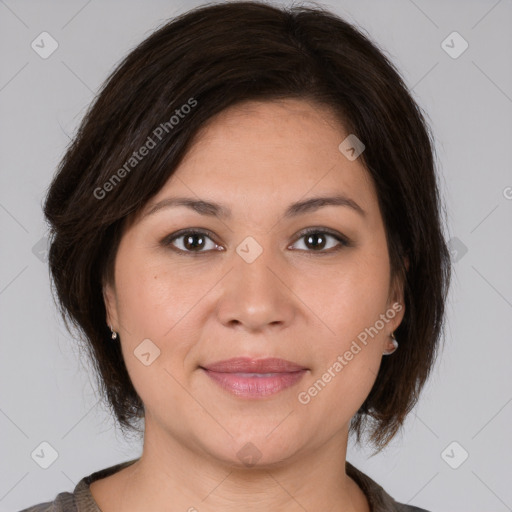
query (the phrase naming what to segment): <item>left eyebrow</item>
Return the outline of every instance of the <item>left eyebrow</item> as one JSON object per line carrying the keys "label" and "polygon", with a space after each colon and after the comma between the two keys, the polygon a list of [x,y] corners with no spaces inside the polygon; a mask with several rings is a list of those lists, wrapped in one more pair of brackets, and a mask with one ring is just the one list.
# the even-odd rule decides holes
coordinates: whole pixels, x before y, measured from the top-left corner
{"label": "left eyebrow", "polygon": [[[180,206],[185,206],[193,210],[202,215],[214,216],[220,218],[231,218],[231,210],[227,207],[214,202],[207,201],[184,197],[173,197],[164,199],[153,205],[142,217],[146,217],[166,208]],[[341,206],[348,207],[355,211],[362,216],[366,216],[366,213],[354,200],[342,195],[336,196],[329,196],[309,198],[305,200],[293,203],[288,207],[282,218],[290,218],[315,211],[323,207],[330,206]]]}
{"label": "left eyebrow", "polygon": [[352,209],[362,216],[366,216],[366,212],[353,200],[343,195],[338,196],[318,197],[309,198],[303,201],[297,202],[290,205],[284,214],[284,218],[288,218],[314,211],[322,207],[329,206],[344,206]]}

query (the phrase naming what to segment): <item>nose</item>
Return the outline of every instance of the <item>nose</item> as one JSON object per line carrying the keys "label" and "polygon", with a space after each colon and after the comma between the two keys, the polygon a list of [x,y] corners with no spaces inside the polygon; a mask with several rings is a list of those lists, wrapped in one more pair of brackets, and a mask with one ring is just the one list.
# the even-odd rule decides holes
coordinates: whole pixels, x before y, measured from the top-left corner
{"label": "nose", "polygon": [[225,326],[253,332],[264,332],[270,329],[283,329],[290,325],[297,312],[297,300],[292,292],[293,286],[293,274],[286,267],[286,263],[274,255],[268,250],[264,250],[255,260],[250,263],[242,258],[237,252],[233,252],[232,269],[223,280],[223,285],[217,308],[217,312],[220,322]]}

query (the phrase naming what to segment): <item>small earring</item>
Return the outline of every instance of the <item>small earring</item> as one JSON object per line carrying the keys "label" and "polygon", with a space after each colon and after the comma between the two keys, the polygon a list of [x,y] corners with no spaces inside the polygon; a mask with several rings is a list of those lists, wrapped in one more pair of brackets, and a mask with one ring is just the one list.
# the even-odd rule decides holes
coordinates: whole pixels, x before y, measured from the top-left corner
{"label": "small earring", "polygon": [[394,333],[391,333],[390,338],[391,336],[391,342],[394,348],[389,349],[384,351],[383,354],[384,355],[390,355],[394,353],[397,349],[398,347],[398,343],[394,335]]}
{"label": "small earring", "polygon": [[117,336],[117,332],[114,331],[111,325],[110,328],[112,333],[111,337],[114,341],[116,339],[118,335]]}

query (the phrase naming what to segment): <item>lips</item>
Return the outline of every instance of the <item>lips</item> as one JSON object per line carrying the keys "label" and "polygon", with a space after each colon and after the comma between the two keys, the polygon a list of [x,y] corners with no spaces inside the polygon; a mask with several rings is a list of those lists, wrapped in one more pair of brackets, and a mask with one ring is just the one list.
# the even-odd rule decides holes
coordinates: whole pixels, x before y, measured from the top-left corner
{"label": "lips", "polygon": [[309,369],[299,364],[278,358],[254,359],[246,357],[242,357],[217,362],[201,367],[209,378],[223,389],[240,398],[263,398],[277,393],[298,383]]}
{"label": "lips", "polygon": [[252,373],[256,374],[275,373],[288,373],[303,370],[307,370],[307,368],[297,363],[277,358],[254,359],[247,357],[239,357],[213,363],[204,366],[205,369],[216,372],[227,373]]}

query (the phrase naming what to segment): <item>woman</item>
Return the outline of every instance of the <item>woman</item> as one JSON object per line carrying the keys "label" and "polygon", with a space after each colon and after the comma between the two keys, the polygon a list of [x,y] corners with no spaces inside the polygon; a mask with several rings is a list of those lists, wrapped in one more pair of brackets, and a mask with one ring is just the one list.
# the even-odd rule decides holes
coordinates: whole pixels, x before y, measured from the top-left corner
{"label": "woman", "polygon": [[231,2],[200,7],[176,18],[152,34],[123,60],[107,82],[86,116],[49,189],[44,212],[52,228],[49,263],[63,317],[81,329],[98,373],[98,382],[122,429],[131,432],[144,417],[144,443],[142,456],[84,477],[72,492],[25,510],[128,512],[146,510],[209,511],[420,511],[424,509],[396,502],[381,486],[345,460],[349,433],[368,440],[378,453],[396,435],[416,401],[433,365],[442,331],[450,268],[440,217],[441,209],[429,128],[394,66],[363,34],[323,8],[282,8],[254,2]]}

